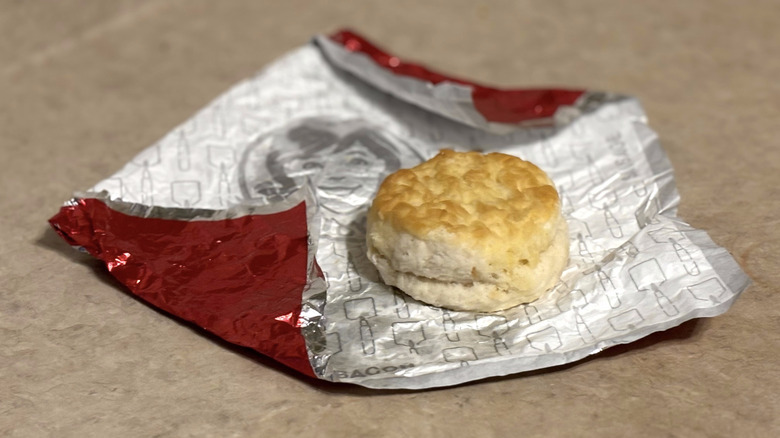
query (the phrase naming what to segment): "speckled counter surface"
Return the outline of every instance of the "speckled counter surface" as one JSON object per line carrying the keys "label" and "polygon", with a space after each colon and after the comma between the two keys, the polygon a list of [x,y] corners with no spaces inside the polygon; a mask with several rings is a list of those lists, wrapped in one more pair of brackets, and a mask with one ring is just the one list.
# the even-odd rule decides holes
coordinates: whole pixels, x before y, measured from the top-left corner
{"label": "speckled counter surface", "polygon": [[[780,13],[774,1],[608,2],[413,2],[344,2],[77,1],[0,3],[0,409],[0,435],[16,437],[153,436],[436,436],[592,436],[767,437],[780,435],[780,328],[778,288],[780,273]],[[46,221],[73,191],[92,186],[229,87],[314,35],[345,26],[352,27],[399,55],[457,76],[500,86],[560,85],[626,93],[639,97],[675,169],[681,203],[680,216],[730,250],[754,282],[726,315],[695,321],[571,365],[450,388],[417,392],[382,392],[303,379],[268,360],[230,346],[166,316],[128,295],[95,261],[72,251],[47,227]]]}

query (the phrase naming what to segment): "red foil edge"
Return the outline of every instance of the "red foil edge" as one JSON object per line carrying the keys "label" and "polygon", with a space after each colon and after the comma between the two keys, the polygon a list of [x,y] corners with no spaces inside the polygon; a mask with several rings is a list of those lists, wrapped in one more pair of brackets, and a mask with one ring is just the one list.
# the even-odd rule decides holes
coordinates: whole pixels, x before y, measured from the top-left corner
{"label": "red foil edge", "polygon": [[307,235],[305,207],[303,203],[287,211],[266,215],[250,215],[226,220],[177,220],[136,217],[116,211],[98,199],[81,199],[74,205],[64,207],[48,222],[69,244],[84,247],[90,254],[104,262],[110,273],[134,294],[156,307],[197,325],[232,343],[251,348],[309,376],[316,377],[311,368],[304,339],[300,331],[300,319],[302,292],[307,280]]}
{"label": "red foil edge", "polygon": [[349,30],[340,30],[329,37],[349,50],[366,54],[379,65],[399,75],[411,77],[437,84],[445,81],[472,87],[472,98],[475,108],[487,121],[510,124],[552,117],[560,106],[574,104],[585,91],[565,89],[501,89],[484,86],[467,80],[457,78],[439,73],[417,64],[406,62],[376,46],[361,36]]}

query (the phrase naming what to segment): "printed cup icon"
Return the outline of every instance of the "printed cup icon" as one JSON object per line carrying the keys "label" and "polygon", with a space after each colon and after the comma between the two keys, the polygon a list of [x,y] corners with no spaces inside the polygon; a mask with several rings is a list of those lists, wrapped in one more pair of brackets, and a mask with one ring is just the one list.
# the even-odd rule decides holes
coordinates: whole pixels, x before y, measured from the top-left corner
{"label": "printed cup icon", "polygon": [[352,320],[369,317],[376,316],[376,310],[373,298],[369,297],[368,298],[364,298],[349,300],[344,303],[345,315],[347,319]]}
{"label": "printed cup icon", "polygon": [[714,304],[718,304],[726,298],[727,294],[726,295],[727,290],[717,278],[711,278],[701,282],[691,285],[687,287],[688,292],[697,300],[702,301],[709,301]]}
{"label": "printed cup icon", "polygon": [[561,312],[565,312],[571,309],[579,309],[584,307],[589,304],[587,297],[581,289],[574,289],[569,293],[562,296],[556,301],[556,305]]}
{"label": "printed cup icon", "polygon": [[645,319],[637,309],[632,309],[607,319],[608,322],[615,331],[620,331],[633,330],[640,325]]}
{"label": "printed cup icon", "polygon": [[173,202],[180,206],[187,208],[194,206],[201,200],[201,195],[200,182],[196,181],[176,181],[171,183],[171,194]]}
{"label": "printed cup icon", "polygon": [[209,145],[207,149],[208,160],[211,165],[218,168],[223,167],[232,167],[235,163],[235,153],[233,149],[227,146],[223,146]]}
{"label": "printed cup icon", "polygon": [[558,332],[554,327],[547,327],[545,329],[530,333],[526,337],[531,347],[537,350],[543,351],[548,353],[562,346],[562,341]]}
{"label": "printed cup icon", "polygon": [[130,161],[136,165],[148,167],[153,166],[160,164],[161,160],[160,146],[158,145],[153,146],[143,151]]}
{"label": "printed cup icon", "polygon": [[587,306],[589,303],[586,296],[582,290],[578,289],[574,289],[571,293],[572,301],[572,307],[581,308]]}
{"label": "printed cup icon", "polygon": [[424,322],[420,321],[416,321],[412,322],[400,322],[392,324],[392,329],[394,341],[397,345],[408,346],[411,353],[418,354],[417,346],[426,339],[423,327]]}
{"label": "printed cup icon", "polygon": [[474,350],[470,347],[454,347],[442,350],[443,357],[446,362],[455,363],[460,363],[460,366],[469,366],[469,362],[479,360]]}
{"label": "printed cup icon", "polygon": [[649,289],[651,285],[659,285],[666,281],[666,276],[659,263],[655,258],[653,258],[637,264],[630,268],[629,269],[629,275],[637,290],[642,290]]}

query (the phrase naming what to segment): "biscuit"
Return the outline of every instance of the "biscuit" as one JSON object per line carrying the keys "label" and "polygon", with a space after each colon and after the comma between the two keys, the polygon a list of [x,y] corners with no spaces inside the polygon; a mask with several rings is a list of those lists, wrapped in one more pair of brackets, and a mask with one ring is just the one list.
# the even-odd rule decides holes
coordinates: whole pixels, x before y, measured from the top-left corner
{"label": "biscuit", "polygon": [[458,310],[490,312],[533,301],[556,284],[568,260],[569,239],[567,225],[561,214],[559,195],[549,177],[535,165],[516,157],[500,153],[458,152],[443,149],[436,157],[411,169],[403,169],[388,176],[381,185],[367,215],[367,254],[385,283],[397,287],[415,299],[437,306]]}

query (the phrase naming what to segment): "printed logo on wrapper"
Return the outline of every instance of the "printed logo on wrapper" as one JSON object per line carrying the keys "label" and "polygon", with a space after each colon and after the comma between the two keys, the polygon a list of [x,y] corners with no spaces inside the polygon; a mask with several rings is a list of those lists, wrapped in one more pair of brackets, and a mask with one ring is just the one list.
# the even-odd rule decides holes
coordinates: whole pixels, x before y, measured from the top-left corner
{"label": "printed logo on wrapper", "polygon": [[246,198],[266,202],[280,201],[299,188],[309,179],[315,188],[320,207],[326,211],[325,216],[336,216],[348,218],[370,201],[384,177],[402,168],[416,164],[424,160],[424,156],[408,145],[362,120],[342,120],[322,118],[312,118],[295,122],[284,128],[260,138],[246,149],[240,164],[240,182],[242,193]]}

